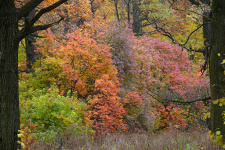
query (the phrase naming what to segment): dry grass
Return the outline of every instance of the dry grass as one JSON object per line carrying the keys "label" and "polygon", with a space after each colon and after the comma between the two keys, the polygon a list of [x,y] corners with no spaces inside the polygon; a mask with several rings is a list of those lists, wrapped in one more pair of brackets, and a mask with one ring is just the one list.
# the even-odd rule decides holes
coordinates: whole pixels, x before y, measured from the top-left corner
{"label": "dry grass", "polygon": [[219,150],[219,147],[213,142],[209,139],[207,130],[204,133],[199,131],[187,132],[183,132],[176,130],[169,130],[157,134],[149,133],[150,134],[143,133],[117,134],[113,135],[109,135],[102,138],[91,139],[85,136],[65,135],[57,138],[56,143],[49,143],[47,144],[43,142],[36,143],[36,146],[34,146],[34,149],[50,150],[202,150]]}

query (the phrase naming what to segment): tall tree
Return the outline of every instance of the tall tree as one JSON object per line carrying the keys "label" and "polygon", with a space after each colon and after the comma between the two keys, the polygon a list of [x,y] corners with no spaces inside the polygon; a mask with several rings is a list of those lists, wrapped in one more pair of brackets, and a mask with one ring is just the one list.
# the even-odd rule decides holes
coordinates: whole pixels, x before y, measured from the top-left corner
{"label": "tall tree", "polygon": [[1,127],[0,134],[0,148],[7,150],[12,150],[19,149],[19,145],[17,143],[17,139],[18,141],[17,135],[19,128],[20,124],[19,117],[19,112],[18,89],[18,71],[17,67],[18,61],[17,63],[18,57],[18,41],[17,37],[18,33],[18,28],[16,10],[13,0],[7,1],[1,1],[0,4],[0,62],[0,106],[1,104],[0,111],[0,129]]}
{"label": "tall tree", "polygon": [[68,0],[59,0],[51,5],[41,9],[22,29],[18,28],[18,22],[45,0],[31,0],[23,5],[23,6],[17,9],[13,0],[8,0],[6,1],[0,1],[0,129],[0,148],[4,150],[15,150],[20,149],[20,144],[16,141],[19,141],[18,135],[18,131],[20,127],[19,109],[18,86],[18,48],[19,42],[28,35],[35,32],[40,30],[44,30],[59,22],[43,25],[34,25],[39,19],[44,14],[54,9],[62,4]]}
{"label": "tall tree", "polygon": [[[211,41],[212,48],[211,46],[210,63],[210,76],[211,94],[212,100],[216,100],[225,97],[225,67],[223,63],[222,63],[225,58],[225,6],[225,1],[223,0],[213,0],[212,9],[212,21],[213,23]],[[224,106],[222,107],[218,105],[212,104],[211,113],[211,129],[214,133],[217,131],[221,131],[221,132],[223,136],[223,140],[225,141],[225,129],[223,113],[225,111],[225,107]]]}

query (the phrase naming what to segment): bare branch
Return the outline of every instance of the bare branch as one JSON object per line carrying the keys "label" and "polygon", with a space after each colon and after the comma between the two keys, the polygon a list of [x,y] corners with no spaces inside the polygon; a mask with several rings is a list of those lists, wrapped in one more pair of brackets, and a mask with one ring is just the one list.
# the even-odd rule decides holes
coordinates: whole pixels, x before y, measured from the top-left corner
{"label": "bare branch", "polygon": [[181,45],[186,45],[192,35],[193,34],[197,31],[202,27],[203,27],[204,24],[199,25],[195,30],[194,30],[190,33],[185,43]]}
{"label": "bare branch", "polygon": [[[201,50],[194,50],[191,48],[187,48],[186,45],[190,39],[190,37],[202,27],[203,27],[204,24],[199,25],[198,27],[189,34],[186,40],[183,44],[176,41],[176,40],[172,34],[164,29],[163,28],[164,25],[161,27],[158,26],[156,22],[154,22],[155,27],[153,27],[157,30],[156,31],[163,35],[167,37],[171,40],[173,44],[176,44],[185,49],[189,51],[193,51],[203,53],[203,51]],[[147,20],[149,23],[149,24],[152,23]]]}
{"label": "bare branch", "polygon": [[47,7],[40,10],[36,15],[35,17],[34,15],[34,17],[24,29],[22,29],[22,32],[26,32],[30,30],[30,29],[39,18],[44,14],[54,9],[67,1],[69,0],[59,0],[59,1]]}
{"label": "bare branch", "polygon": [[185,101],[181,99],[180,100],[174,99],[169,99],[162,97],[161,97],[157,94],[153,92],[150,88],[150,86],[147,82],[146,80],[147,90],[147,94],[149,95],[157,101],[164,104],[169,103],[175,103],[181,105],[185,105],[194,103],[200,101],[205,102],[211,99],[211,97],[206,97],[193,100]]}
{"label": "bare branch", "polygon": [[25,30],[25,32],[23,32],[19,38],[19,40],[21,40],[27,36],[28,35],[35,32],[42,30],[46,30],[46,29],[51,27],[56,24],[57,24],[65,18],[62,18],[56,22],[50,23],[52,24],[42,25],[38,25],[30,28],[30,30]]}
{"label": "bare branch", "polygon": [[180,105],[184,104],[182,105],[194,103],[200,101],[205,102],[212,99],[211,98],[211,97],[200,98],[198,99],[187,101],[183,101],[171,99],[161,99],[160,97],[158,98],[154,96],[148,92],[148,94],[154,98],[156,100],[161,103],[171,103],[182,104]]}
{"label": "bare branch", "polygon": [[18,9],[18,20],[19,20],[23,17],[25,16],[32,10],[36,7],[43,1],[45,0],[31,0],[28,2],[23,6],[21,7],[23,8]]}
{"label": "bare branch", "polygon": [[[39,30],[44,30],[52,26],[57,23],[58,23],[63,19],[61,19],[58,21],[50,24],[44,25],[40,25],[33,27],[33,26],[40,17],[44,14],[56,8],[67,1],[69,0],[59,0],[59,1],[47,7],[40,10],[28,24],[28,25],[24,27],[21,31],[21,33],[18,37],[19,40],[21,40],[29,34],[35,32]],[[34,0],[30,0],[32,1]],[[37,0],[39,1],[41,0]]]}
{"label": "bare branch", "polygon": [[210,20],[212,19],[207,16],[208,15],[201,14],[195,11],[189,10],[185,10],[177,8],[173,8],[174,10],[182,12],[188,12],[196,14],[200,16],[208,18]]}

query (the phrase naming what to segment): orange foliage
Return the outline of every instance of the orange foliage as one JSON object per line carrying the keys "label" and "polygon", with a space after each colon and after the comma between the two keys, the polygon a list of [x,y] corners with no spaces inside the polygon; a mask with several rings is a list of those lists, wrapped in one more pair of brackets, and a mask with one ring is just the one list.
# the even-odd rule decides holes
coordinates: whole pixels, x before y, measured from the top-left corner
{"label": "orange foliage", "polygon": [[[40,43],[40,47],[39,51],[44,59],[50,61],[54,56],[54,61],[50,63],[57,63],[55,64],[51,64],[58,68],[59,71],[64,70],[60,73],[58,73],[56,81],[58,81],[57,83],[60,87],[60,89],[65,91],[71,90],[76,91],[82,96],[93,93],[94,84],[96,79],[100,78],[104,74],[109,74],[109,77],[113,80],[117,80],[116,77],[117,75],[115,67],[111,65],[112,61],[110,57],[112,56],[110,52],[111,48],[107,46],[97,44],[93,39],[85,37],[78,31],[71,33],[67,35],[67,42],[62,46],[56,42],[56,38],[49,32],[49,33],[44,43]],[[55,68],[56,74],[58,70]],[[46,80],[50,79],[47,76]],[[43,71],[43,65],[41,67]]]}
{"label": "orange foliage", "polygon": [[94,125],[94,129],[96,130],[97,135],[102,134],[109,132],[114,132],[124,130],[127,128],[123,122],[123,117],[125,116],[126,112],[122,105],[119,101],[120,99],[117,95],[119,91],[118,86],[118,82],[114,82],[110,80],[109,75],[104,74],[101,79],[96,80],[95,85],[95,90],[94,90],[96,93],[90,101],[90,105],[88,107],[91,111],[86,115],[92,120],[93,120]]}
{"label": "orange foliage", "polygon": [[[119,92],[119,83],[117,79],[117,74],[115,66],[113,66],[111,58],[112,54],[109,52],[112,50],[109,46],[97,44],[95,40],[88,38],[83,35],[78,31],[71,33],[66,36],[67,41],[62,45],[56,42],[56,37],[48,30],[48,35],[44,42],[39,42],[39,51],[42,55],[42,59],[36,63],[36,72],[38,71],[43,75],[38,80],[44,84],[51,85],[49,84],[55,83],[59,86],[62,94],[66,94],[68,90],[77,91],[79,98],[87,98],[89,94],[93,96],[88,100],[90,100],[88,108],[89,112],[84,119],[90,118],[93,122],[94,128],[97,134],[102,133],[110,132],[114,132],[126,129],[125,125],[123,123],[123,119],[126,112],[117,95]],[[43,64],[40,65],[41,61]]]}

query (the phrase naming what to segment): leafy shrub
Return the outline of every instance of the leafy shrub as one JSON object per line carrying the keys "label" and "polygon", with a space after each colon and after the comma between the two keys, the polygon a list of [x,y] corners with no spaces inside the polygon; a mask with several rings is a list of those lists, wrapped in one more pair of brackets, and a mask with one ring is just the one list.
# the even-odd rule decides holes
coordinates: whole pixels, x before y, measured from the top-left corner
{"label": "leafy shrub", "polygon": [[[85,103],[84,103],[77,99],[75,95],[71,96],[64,96],[59,95],[59,91],[56,86],[57,85],[53,85],[48,89],[41,89],[43,90],[38,89],[34,90],[31,89],[26,92],[20,92],[20,103],[21,121],[21,125],[25,130],[28,124],[33,124],[32,126],[28,126],[34,133],[38,133],[39,135],[47,133],[54,135],[58,134],[59,132],[63,131],[70,125],[76,126],[76,132],[82,132],[85,124],[83,124],[83,115],[85,112]],[[34,130],[34,125],[35,127],[36,130]],[[42,128],[39,127],[42,126]],[[69,95],[69,91],[68,94]]]}
{"label": "leafy shrub", "polygon": [[135,91],[129,91],[126,96],[122,99],[122,102],[123,106],[127,112],[127,115],[126,115],[124,120],[125,122],[128,126],[129,131],[134,131],[139,129],[143,129],[147,130],[145,122],[146,118],[143,115],[143,101],[141,96]]}
{"label": "leafy shrub", "polygon": [[93,121],[93,126],[96,131],[97,135],[104,134],[110,132],[115,132],[119,131],[124,130],[126,129],[126,125],[123,123],[123,119],[126,113],[126,112],[119,100],[121,99],[117,96],[117,95],[119,91],[118,86],[117,88],[118,82],[114,82],[110,79],[108,75],[104,75],[103,74],[102,79],[96,80],[95,85],[95,91],[97,94],[93,96],[93,97],[89,102],[88,108],[90,111],[85,115]]}

